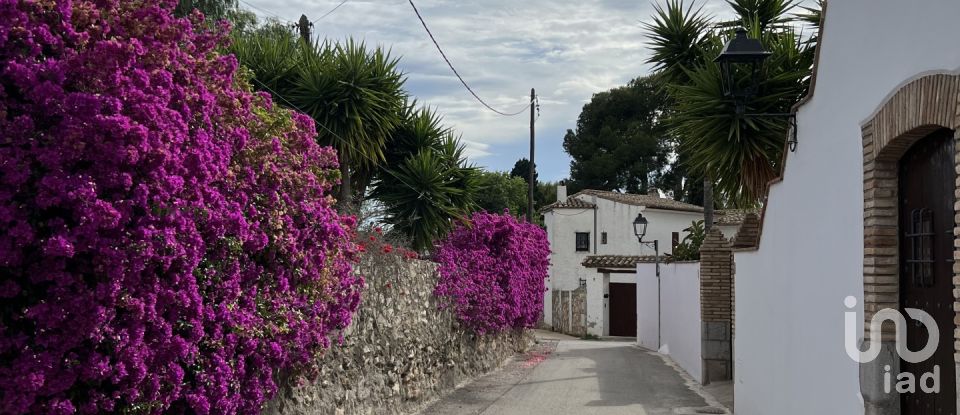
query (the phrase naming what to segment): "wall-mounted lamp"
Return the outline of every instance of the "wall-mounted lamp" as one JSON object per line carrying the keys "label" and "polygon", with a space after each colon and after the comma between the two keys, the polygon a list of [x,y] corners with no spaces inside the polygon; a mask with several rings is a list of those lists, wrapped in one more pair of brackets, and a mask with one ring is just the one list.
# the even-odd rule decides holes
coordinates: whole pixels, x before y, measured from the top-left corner
{"label": "wall-mounted lamp", "polygon": [[646,234],[649,221],[640,212],[633,222],[634,230],[635,234],[638,238],[638,242],[642,245],[651,247],[655,250],[656,270],[656,274],[658,278],[660,275],[659,253],[658,244],[658,239],[651,242],[647,242],[643,241],[643,238]]}
{"label": "wall-mounted lamp", "polygon": [[[791,138],[787,141],[791,152],[796,150],[797,144],[797,125],[795,112],[783,113],[746,113],[746,103],[758,94],[760,82],[759,77],[764,60],[773,54],[764,49],[760,40],[747,37],[747,31],[743,28],[738,28],[734,37],[727,41],[721,52],[713,61],[719,64],[723,78],[723,89],[724,95],[733,99],[735,104],[737,116],[764,117],[782,117],[787,118],[791,131]],[[751,83],[746,87],[742,89],[737,80],[748,75]]]}

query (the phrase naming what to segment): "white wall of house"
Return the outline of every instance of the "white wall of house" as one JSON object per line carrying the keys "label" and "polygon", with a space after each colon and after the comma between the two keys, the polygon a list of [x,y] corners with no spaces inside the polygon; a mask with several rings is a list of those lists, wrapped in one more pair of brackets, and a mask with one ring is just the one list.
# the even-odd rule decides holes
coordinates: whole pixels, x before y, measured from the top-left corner
{"label": "white wall of house", "polygon": [[653,350],[659,350],[668,355],[682,368],[696,380],[702,383],[701,324],[700,301],[700,263],[673,263],[661,265],[659,296],[654,264],[637,264],[638,345]]}
{"label": "white wall of house", "polygon": [[[632,222],[642,211],[649,223],[644,241],[659,240],[660,255],[671,253],[673,233],[678,231],[680,241],[687,235],[686,229],[695,221],[703,219],[703,213],[648,208],[617,202],[591,195],[578,195],[579,199],[595,204],[597,209],[558,208],[544,213],[544,219],[552,252],[547,290],[544,295],[544,322],[552,325],[552,291],[577,289],[581,279],[587,280],[587,322],[588,332],[600,336],[609,335],[608,315],[609,305],[604,295],[609,292],[610,279],[605,280],[595,270],[582,267],[581,262],[589,255],[654,255],[653,248],[639,245]],[[578,252],[575,245],[577,232],[587,232],[591,235],[589,251]],[[633,276],[626,277],[622,274],[610,274],[615,282],[634,282]],[[732,225],[719,227],[728,238],[734,235],[738,227]],[[602,242],[606,232],[606,243]]]}
{"label": "white wall of house", "polygon": [[862,303],[863,213],[861,125],[897,87],[923,74],[956,71],[960,66],[960,56],[956,44],[955,26],[960,13],[960,2],[953,0],[847,0],[830,2],[826,17],[814,97],[798,111],[798,150],[788,155],[783,181],[771,187],[760,246],[757,251],[736,253],[736,303],[735,378],[736,412],[741,415],[794,414],[863,414],[863,407],[859,392],[859,367],[844,352],[844,297],[853,295]]}
{"label": "white wall of house", "polygon": [[582,261],[594,251],[576,252],[575,247],[575,232],[589,232],[593,239],[594,227],[594,209],[556,209],[544,213],[544,220],[551,249],[550,264],[548,272],[547,289],[544,294],[544,323],[552,326],[552,292],[558,290],[573,290],[579,287],[579,278],[595,277],[597,271],[593,269],[587,269],[581,266]]}
{"label": "white wall of house", "polygon": [[587,279],[587,333],[598,336],[610,336],[610,324],[609,315],[610,305],[608,296],[610,283],[621,283],[636,284],[635,273],[600,273],[595,269],[588,269],[588,272],[593,270],[593,275]]}
{"label": "white wall of house", "polygon": [[655,273],[651,271],[651,267],[646,264],[638,264],[636,277],[637,281],[637,342],[639,346],[654,351],[659,350],[660,344],[660,337],[659,326],[661,317],[658,312],[658,306],[660,299],[660,294],[657,288],[657,279]]}
{"label": "white wall of house", "polygon": [[[597,241],[597,255],[654,255],[653,249],[639,244],[632,224],[637,215],[642,212],[649,222],[644,241],[659,240],[660,254],[668,254],[672,252],[672,232],[678,232],[681,240],[687,234],[684,230],[691,226],[692,222],[703,219],[703,212],[690,212],[655,209],[620,203],[588,195],[580,195],[580,199],[596,204],[598,208]],[[602,244],[602,235],[606,231],[608,244]]]}

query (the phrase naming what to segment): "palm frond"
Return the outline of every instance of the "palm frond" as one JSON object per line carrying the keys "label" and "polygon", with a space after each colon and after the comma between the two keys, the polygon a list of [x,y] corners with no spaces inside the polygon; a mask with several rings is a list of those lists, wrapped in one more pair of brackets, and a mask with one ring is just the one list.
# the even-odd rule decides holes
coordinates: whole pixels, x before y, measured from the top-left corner
{"label": "palm frond", "polygon": [[706,60],[703,53],[702,47],[708,33],[710,17],[704,14],[702,5],[698,6],[694,0],[685,5],[683,0],[665,0],[664,4],[654,4],[655,12],[652,22],[644,24],[652,55],[647,61],[654,64],[654,69],[673,82],[681,79],[686,70],[692,69],[703,64]]}

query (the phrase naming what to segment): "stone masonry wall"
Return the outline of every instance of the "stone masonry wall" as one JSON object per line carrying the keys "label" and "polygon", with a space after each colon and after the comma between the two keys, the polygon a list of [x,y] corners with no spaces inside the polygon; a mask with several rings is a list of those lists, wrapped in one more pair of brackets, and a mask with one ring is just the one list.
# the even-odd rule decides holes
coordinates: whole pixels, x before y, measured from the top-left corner
{"label": "stone masonry wall", "polygon": [[553,318],[553,330],[559,332],[575,336],[585,336],[587,332],[586,319],[587,314],[586,307],[586,287],[582,286],[575,290],[568,291],[556,290],[552,296]]}
{"label": "stone masonry wall", "polygon": [[433,292],[437,278],[435,265],[429,262],[382,255],[365,257],[359,268],[367,283],[361,306],[351,325],[344,333],[342,345],[334,344],[321,359],[317,380],[285,379],[278,395],[262,413],[268,415],[325,415],[400,414],[411,413],[427,402],[451,390],[459,383],[496,368],[511,356],[526,349],[532,340],[530,332],[519,332],[479,337],[461,328],[452,313],[439,310]]}

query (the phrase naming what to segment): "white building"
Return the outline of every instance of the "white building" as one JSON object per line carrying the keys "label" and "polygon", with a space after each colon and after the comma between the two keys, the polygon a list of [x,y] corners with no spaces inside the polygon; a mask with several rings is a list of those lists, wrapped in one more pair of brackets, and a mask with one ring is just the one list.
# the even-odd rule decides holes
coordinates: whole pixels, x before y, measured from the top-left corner
{"label": "white building", "polygon": [[[682,240],[692,223],[703,219],[703,208],[660,196],[655,190],[648,195],[628,194],[586,189],[567,198],[565,186],[558,186],[558,202],[544,207],[543,214],[552,253],[544,307],[544,324],[553,327],[553,291],[573,291],[582,285],[586,287],[586,332],[598,336],[636,336],[636,264],[647,256],[652,257],[655,252],[649,247],[639,245],[632,222],[642,212],[649,223],[644,241],[659,240],[660,255],[669,255],[674,244]],[[728,237],[733,235],[741,219],[739,212],[718,211],[715,220],[716,224]],[[588,258],[593,262],[584,267]]]}
{"label": "white building", "polygon": [[[736,331],[734,349],[734,377],[737,415],[760,415],[957,413],[958,409],[955,336],[960,336],[955,295],[960,295],[957,255],[955,143],[960,99],[960,51],[955,30],[960,14],[960,0],[844,0],[830,2],[825,12],[811,93],[797,108],[799,148],[787,155],[781,180],[770,187],[757,248],[735,254]],[[881,337],[864,330],[864,321],[882,309],[922,308],[936,319],[940,334],[936,355],[919,365],[907,365],[894,350],[894,325],[884,325]],[[940,393],[886,393],[883,379],[891,378],[894,385],[908,370],[918,380],[934,364],[939,367]],[[869,345],[880,346],[879,357],[859,365],[845,350],[845,332],[865,351]],[[907,318],[906,337],[926,336],[922,326]],[[857,329],[845,331],[845,314],[856,312]],[[935,249],[911,251],[918,237]],[[929,263],[932,269],[911,264]]]}

